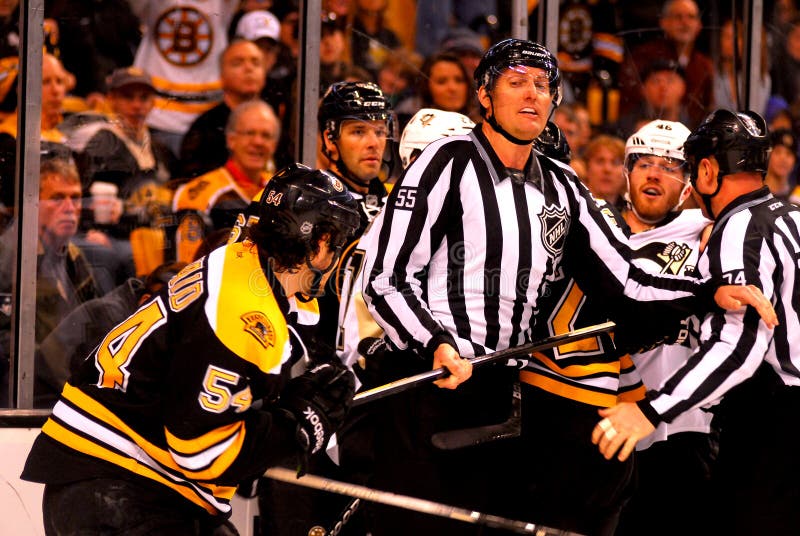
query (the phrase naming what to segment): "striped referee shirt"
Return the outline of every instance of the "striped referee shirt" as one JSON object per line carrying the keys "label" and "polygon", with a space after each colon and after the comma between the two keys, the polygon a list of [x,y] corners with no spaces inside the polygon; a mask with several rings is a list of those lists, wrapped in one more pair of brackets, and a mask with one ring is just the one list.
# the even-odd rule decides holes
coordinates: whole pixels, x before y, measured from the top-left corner
{"label": "striped referee shirt", "polygon": [[691,408],[714,406],[729,390],[753,376],[761,364],[766,362],[777,374],[783,385],[800,387],[800,288],[800,209],[790,203],[774,198],[765,187],[738,198],[724,209],[717,219],[706,249],[697,267],[701,272],[734,284],[755,284],[773,304],[780,324],[772,330],[768,329],[753,308],[709,314],[703,320],[700,335],[701,343],[686,364],[675,372],[658,391],[650,392],[647,399],[638,404],[652,423],[669,422]]}
{"label": "striped referee shirt", "polygon": [[364,297],[370,311],[395,346],[432,352],[440,342],[450,342],[465,358],[529,342],[539,300],[560,270],[566,270],[587,293],[607,297],[610,316],[619,322],[644,318],[642,309],[657,308],[675,320],[688,316],[697,304],[692,293],[700,286],[696,280],[650,275],[632,265],[626,235],[614,225],[569,168],[534,152],[522,173],[511,171],[503,165],[478,125],[469,135],[448,137],[430,144],[405,172],[388,199],[382,218],[376,219],[375,238],[366,250]]}

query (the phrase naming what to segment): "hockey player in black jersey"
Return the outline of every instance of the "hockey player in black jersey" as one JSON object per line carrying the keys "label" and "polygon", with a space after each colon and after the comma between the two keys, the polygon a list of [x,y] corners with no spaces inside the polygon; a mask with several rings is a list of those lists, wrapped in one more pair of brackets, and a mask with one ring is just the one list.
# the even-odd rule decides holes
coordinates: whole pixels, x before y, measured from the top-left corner
{"label": "hockey player in black jersey", "polygon": [[[486,52],[475,74],[484,121],[467,136],[450,137],[430,144],[404,173],[371,231],[377,239],[367,247],[364,296],[371,312],[399,354],[392,358],[425,367],[446,367],[451,375],[434,383],[444,389],[424,388],[395,398],[390,424],[396,423],[396,441],[377,450],[392,461],[395,476],[384,480],[397,491],[586,533],[609,534],[614,530],[604,517],[582,515],[607,498],[603,490],[583,490],[580,471],[555,476],[561,480],[548,482],[530,479],[527,487],[500,510],[509,473],[524,481],[532,467],[552,464],[550,459],[524,455],[518,458],[497,442],[451,451],[436,451],[431,442],[431,433],[488,423],[489,419],[506,419],[511,400],[510,384],[515,377],[498,367],[484,369],[471,380],[471,363],[463,359],[530,342],[532,325],[542,319],[540,299],[550,291],[550,283],[565,271],[588,293],[605,302],[609,315],[643,343],[663,334],[664,327],[688,315],[699,303],[693,294],[700,286],[696,280],[652,276],[632,266],[627,238],[621,228],[613,225],[568,166],[533,151],[533,145],[561,98],[560,77],[556,59],[546,48],[534,42],[511,39],[496,44]],[[385,517],[379,534],[435,533],[434,520]],[[536,501],[553,489],[549,503],[561,505],[558,512],[549,512]],[[464,527],[439,527],[447,535]],[[649,322],[657,314],[663,324]],[[735,289],[747,295],[752,289]],[[527,421],[523,410],[523,434]]]}
{"label": "hockey player in black jersey", "polygon": [[[318,123],[322,154],[320,166],[339,179],[356,203],[359,217],[357,228],[342,249],[342,253],[319,299],[319,322],[307,342],[310,351],[333,355],[337,340],[343,341],[343,334],[339,322],[340,300],[343,284],[362,268],[363,254],[356,245],[363,232],[381,210],[388,192],[379,176],[387,143],[392,136],[393,118],[389,102],[377,84],[361,82],[337,82],[327,88],[318,107]],[[344,498],[279,482],[265,481],[260,484],[259,505],[261,511],[273,513],[263,518],[263,532],[276,536],[304,534],[316,523],[333,523],[348,501]],[[365,408],[356,408],[337,437],[337,447],[332,447],[332,456],[341,465],[337,465],[326,455],[312,461],[310,472],[338,479],[364,483],[361,474],[368,471],[372,454],[368,428],[358,426]],[[362,522],[360,517],[349,521],[347,530],[353,530]]]}
{"label": "hockey player in black jersey", "polygon": [[261,198],[259,221],[248,229],[248,239],[219,248],[184,268],[163,291],[142,305],[133,315],[112,329],[66,386],[27,459],[22,478],[45,484],[43,503],[44,525],[48,534],[105,534],[148,535],[201,534],[230,515],[230,500],[240,482],[260,476],[269,466],[284,463],[298,464],[303,471],[309,457],[323,451],[328,440],[342,422],[353,398],[353,375],[332,359],[290,379],[291,366],[304,356],[304,347],[296,340],[291,319],[301,297],[318,295],[359,221],[356,204],[339,179],[297,163],[274,175]]}
{"label": "hockey player in black jersey", "polygon": [[695,407],[712,409],[720,425],[719,456],[712,478],[713,494],[706,500],[714,534],[749,535],[787,535],[800,533],[800,465],[796,459],[800,446],[800,429],[795,425],[800,409],[800,322],[798,312],[800,269],[800,209],[772,196],[763,182],[770,150],[766,121],[755,112],[734,112],[722,109],[712,112],[687,139],[684,152],[691,168],[692,195],[715,225],[697,267],[701,275],[720,278],[737,285],[756,285],[774,305],[779,324],[772,330],[750,309],[711,312],[703,317],[699,344],[687,362],[637,404],[624,403],[600,412],[603,418],[596,426],[591,437],[605,457],[627,458],[639,440],[648,437],[661,422],[670,423]]}

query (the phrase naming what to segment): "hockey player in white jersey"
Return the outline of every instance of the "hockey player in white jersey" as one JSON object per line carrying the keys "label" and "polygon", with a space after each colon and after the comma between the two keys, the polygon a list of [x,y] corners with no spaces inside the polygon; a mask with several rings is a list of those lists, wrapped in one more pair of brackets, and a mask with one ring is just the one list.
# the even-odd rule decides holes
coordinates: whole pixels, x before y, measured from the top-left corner
{"label": "hockey player in white jersey", "polygon": [[[653,273],[691,275],[695,270],[705,234],[709,231],[711,222],[703,216],[700,209],[680,209],[690,194],[689,173],[683,154],[683,144],[691,132],[680,122],[656,120],[645,125],[626,141],[624,171],[628,184],[628,209],[622,213],[633,234],[630,239],[634,263],[644,270]],[[678,532],[694,534],[701,530],[703,496],[708,493],[709,473],[715,454],[716,443],[711,430],[711,414],[697,408],[668,423],[661,423],[655,432],[637,445],[636,469],[638,474],[638,488],[622,513],[616,534],[627,535],[650,533],[669,534]],[[663,346],[631,356],[647,388],[658,388],[691,354],[690,346],[698,329],[696,317],[688,323],[684,342]],[[653,514],[666,510],[672,514],[666,518],[658,515],[659,527],[652,527]]]}

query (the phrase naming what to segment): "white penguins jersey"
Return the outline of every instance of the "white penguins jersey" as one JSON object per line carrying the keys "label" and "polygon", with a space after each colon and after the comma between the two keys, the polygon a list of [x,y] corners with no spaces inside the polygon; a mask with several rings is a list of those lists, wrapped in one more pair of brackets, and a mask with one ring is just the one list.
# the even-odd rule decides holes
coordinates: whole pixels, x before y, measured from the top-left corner
{"label": "white penguins jersey", "polygon": [[[695,272],[700,252],[699,248],[702,231],[712,222],[704,217],[700,209],[686,209],[679,212],[669,221],[652,229],[631,235],[630,242],[633,263],[647,272],[659,274],[690,275]],[[681,344],[663,345],[649,351],[631,355],[635,365],[648,389],[658,389],[691,355],[691,344],[696,344],[696,335],[699,331],[698,318],[691,317],[688,328],[690,336]],[[660,423],[655,431],[637,444],[637,450],[644,450],[657,441],[666,440],[669,435],[680,432],[709,432],[712,415],[700,409],[695,409],[682,414],[670,423]]]}

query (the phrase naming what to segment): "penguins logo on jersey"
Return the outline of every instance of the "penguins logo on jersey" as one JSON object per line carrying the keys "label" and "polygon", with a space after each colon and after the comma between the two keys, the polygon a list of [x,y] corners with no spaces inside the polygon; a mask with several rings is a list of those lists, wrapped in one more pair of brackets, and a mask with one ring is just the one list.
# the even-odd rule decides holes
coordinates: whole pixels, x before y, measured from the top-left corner
{"label": "penguins logo on jersey", "polygon": [[259,311],[252,311],[240,316],[245,325],[244,330],[255,338],[265,349],[275,344],[275,331],[273,326],[265,314]]}
{"label": "penguins logo on jersey", "polygon": [[[650,243],[634,252],[634,257],[647,259],[657,264],[662,274],[678,275],[693,251],[688,245],[679,243],[673,241],[669,243],[657,242]],[[690,267],[686,266],[685,272],[691,272]]]}
{"label": "penguins logo on jersey", "polygon": [[560,256],[563,250],[569,219],[565,208],[559,208],[555,206],[544,207],[544,209],[539,215],[539,219],[541,223],[541,237],[543,246],[552,257]]}

